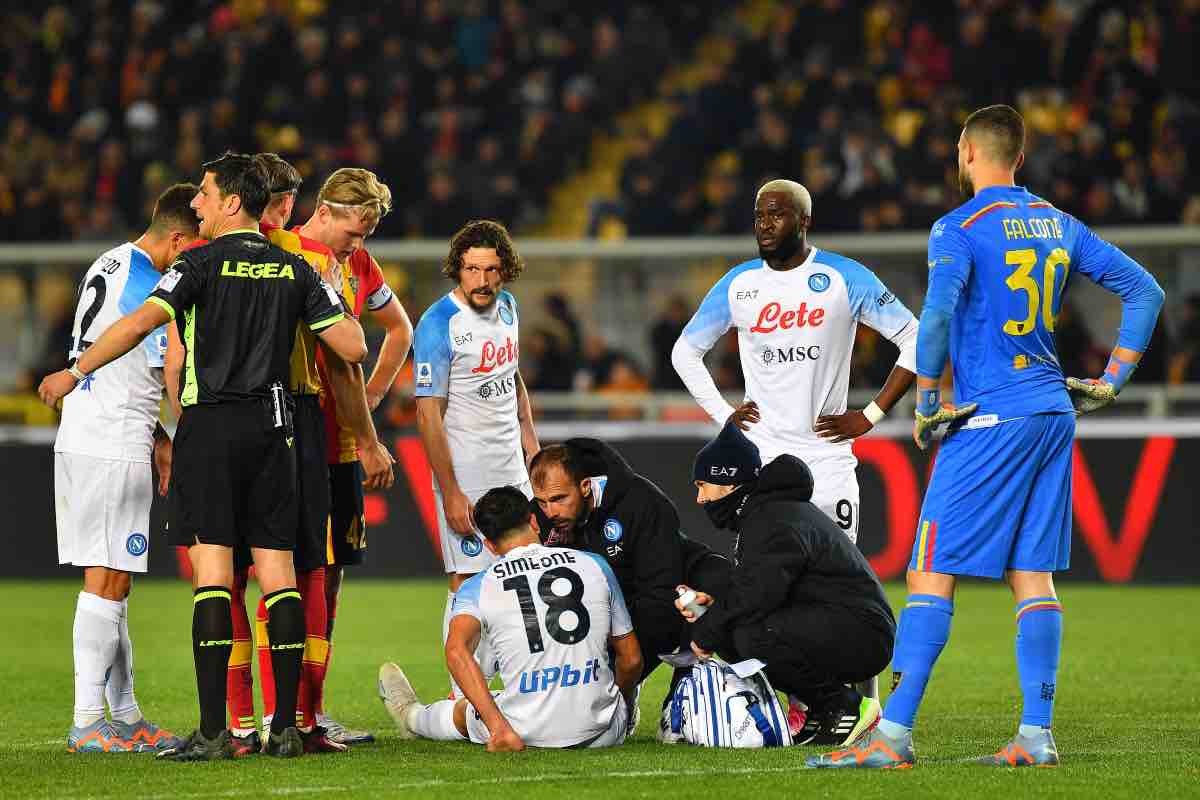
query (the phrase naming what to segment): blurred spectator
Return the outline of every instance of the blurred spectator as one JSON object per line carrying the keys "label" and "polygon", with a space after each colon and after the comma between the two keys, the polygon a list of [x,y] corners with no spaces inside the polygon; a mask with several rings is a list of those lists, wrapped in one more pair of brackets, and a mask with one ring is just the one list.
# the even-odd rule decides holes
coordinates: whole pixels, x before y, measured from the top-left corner
{"label": "blurred spectator", "polygon": [[[649,391],[649,383],[635,363],[625,356],[617,356],[610,365],[607,378],[596,390],[598,394],[643,394]],[[609,408],[609,418],[614,419],[641,419],[645,412],[637,404],[617,403]]]}
{"label": "blurred spectator", "polygon": [[691,308],[686,298],[681,295],[673,295],[668,300],[662,314],[653,324],[650,330],[650,349],[654,360],[652,366],[652,386],[655,390],[670,391],[686,391],[685,387],[674,368],[671,359],[671,351],[691,316]]}

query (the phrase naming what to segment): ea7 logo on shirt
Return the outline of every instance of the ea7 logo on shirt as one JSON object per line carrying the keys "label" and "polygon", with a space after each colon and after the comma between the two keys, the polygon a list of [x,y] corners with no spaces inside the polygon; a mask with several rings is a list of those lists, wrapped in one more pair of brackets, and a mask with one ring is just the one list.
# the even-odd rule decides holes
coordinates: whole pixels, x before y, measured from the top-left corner
{"label": "ea7 logo on shirt", "polygon": [[474,374],[488,373],[497,367],[517,359],[517,350],[510,337],[506,338],[503,345],[498,346],[491,340],[485,341],[482,347],[479,364],[470,371]]}
{"label": "ea7 logo on shirt", "polygon": [[614,518],[610,518],[605,523],[603,527],[603,535],[606,540],[614,543],[620,540],[623,535],[623,527],[618,520]]}
{"label": "ea7 logo on shirt", "polygon": [[421,388],[428,388],[432,387],[432,371],[430,362],[417,362],[416,367],[415,386]]}
{"label": "ea7 logo on shirt", "polygon": [[831,284],[831,280],[827,274],[823,273],[815,273],[808,278],[808,286],[813,292],[820,293],[826,291]]}
{"label": "ea7 logo on shirt", "polygon": [[750,328],[751,333],[770,333],[776,330],[785,330],[794,328],[817,327],[823,324],[825,312],[823,308],[815,308],[810,310],[806,302],[801,302],[796,310],[783,310],[781,304],[777,302],[770,302],[760,310],[755,325]]}
{"label": "ea7 logo on shirt", "polygon": [[735,477],[738,471],[738,467],[728,467],[714,466],[710,468],[710,477]]}
{"label": "ea7 logo on shirt", "polygon": [[763,364],[768,366],[777,363],[793,363],[818,360],[820,356],[821,345],[811,345],[809,346],[798,346],[787,348],[776,348],[768,347],[763,349],[761,356]]}
{"label": "ea7 logo on shirt", "polygon": [[735,293],[735,299],[739,301],[750,301],[756,299],[759,293],[760,289],[754,289],[741,291]]}

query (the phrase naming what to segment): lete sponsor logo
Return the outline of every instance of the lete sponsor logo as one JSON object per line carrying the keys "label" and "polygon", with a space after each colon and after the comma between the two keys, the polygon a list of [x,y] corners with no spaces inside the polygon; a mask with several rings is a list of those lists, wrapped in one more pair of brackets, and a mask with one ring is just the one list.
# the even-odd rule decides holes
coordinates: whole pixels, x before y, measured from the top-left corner
{"label": "lete sponsor logo", "polygon": [[784,310],[779,302],[770,302],[760,310],[755,325],[750,328],[751,333],[769,333],[779,330],[786,330],[794,328],[817,327],[823,324],[825,314],[825,310],[821,307],[810,309],[806,302],[802,302],[795,310],[790,309]]}
{"label": "lete sponsor logo", "polygon": [[490,339],[485,341],[482,345],[479,364],[470,371],[474,374],[489,373],[494,369],[507,363],[517,361],[517,350],[510,336],[505,338],[504,344],[498,346]]}

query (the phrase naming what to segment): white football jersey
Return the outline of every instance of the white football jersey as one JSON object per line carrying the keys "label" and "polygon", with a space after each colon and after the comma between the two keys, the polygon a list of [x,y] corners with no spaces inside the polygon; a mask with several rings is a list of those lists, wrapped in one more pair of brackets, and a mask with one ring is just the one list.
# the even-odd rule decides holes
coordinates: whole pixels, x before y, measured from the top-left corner
{"label": "white football jersey", "polygon": [[[167,338],[165,325],[156,330],[131,351],[88,375],[63,400],[62,417],[55,443],[55,452],[82,454],[102,458],[150,463],[154,429],[158,419],[163,391],[162,374]],[[68,358],[75,359],[117,320],[142,306],[161,277],[147,253],[130,242],[103,253],[87,271],[80,285]]]}
{"label": "white football jersey", "polygon": [[516,385],[518,366],[518,318],[516,301],[508,291],[501,291],[495,303],[482,314],[466,305],[451,293],[432,305],[422,316],[414,332],[414,367],[415,397],[447,397],[444,421],[453,469],[460,488],[467,494],[505,485],[521,486],[528,478],[521,446],[517,409]]}
{"label": "white football jersey", "polygon": [[[915,372],[915,318],[869,269],[851,259],[814,248],[804,263],[788,271],[775,271],[758,258],[734,267],[710,290],[680,338],[697,353],[707,352],[728,329],[736,328],[747,399],[757,403],[762,418],[745,433],[759,448],[764,465],[785,452],[800,458],[816,471],[853,470],[856,464],[849,442],[834,445],[812,431],[817,417],[846,412],[851,357],[858,322],[865,323],[892,341],[903,342],[899,365]],[[680,368],[679,358],[673,358],[687,387],[717,422],[722,423],[731,411],[718,394],[704,391],[713,382],[696,356],[698,371]]]}
{"label": "white football jersey", "polygon": [[464,583],[455,596],[452,615],[467,614],[479,619],[488,649],[496,657],[504,686],[497,703],[528,746],[566,747],[592,739],[609,728],[622,700],[610,663],[608,638],[624,636],[634,630],[617,579],[603,557],[583,551],[534,544],[516,548]]}

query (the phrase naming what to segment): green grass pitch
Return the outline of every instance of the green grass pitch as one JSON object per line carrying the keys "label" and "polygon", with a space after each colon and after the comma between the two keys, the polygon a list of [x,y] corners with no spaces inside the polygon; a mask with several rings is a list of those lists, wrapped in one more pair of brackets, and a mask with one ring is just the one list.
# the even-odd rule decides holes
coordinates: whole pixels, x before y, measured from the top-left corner
{"label": "green grass pitch", "polygon": [[[917,769],[893,773],[803,771],[799,767],[810,748],[741,752],[658,746],[652,736],[667,678],[663,667],[643,691],[643,718],[635,739],[623,747],[599,751],[528,751],[522,754],[490,755],[474,745],[397,741],[375,689],[377,666],[386,659],[403,665],[424,699],[435,699],[447,689],[438,643],[445,592],[441,582],[355,582],[351,573],[344,589],[327,692],[329,710],[343,722],[375,731],[380,741],[339,754],[283,762],[263,757],[212,764],[166,764],[144,755],[69,755],[64,744],[72,706],[71,627],[78,582],[0,582],[0,620],[5,640],[0,666],[0,797],[168,799],[246,797],[372,797],[671,798],[739,798],[1061,797],[1170,799],[1200,796],[1200,589],[1062,585],[1066,619],[1055,729],[1064,765],[1056,770],[992,770],[964,762],[996,748],[1014,731],[1021,706],[1014,668],[1012,605],[1003,586],[973,584],[960,591],[949,645],[935,672],[917,728]],[[130,610],[140,704],[152,719],[184,735],[197,723],[190,643],[190,592],[182,582],[146,581],[135,585]],[[891,586],[893,604],[903,600],[902,587]]]}

